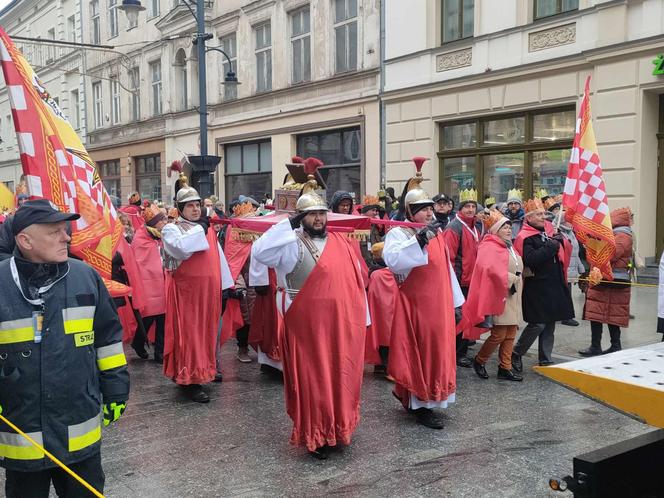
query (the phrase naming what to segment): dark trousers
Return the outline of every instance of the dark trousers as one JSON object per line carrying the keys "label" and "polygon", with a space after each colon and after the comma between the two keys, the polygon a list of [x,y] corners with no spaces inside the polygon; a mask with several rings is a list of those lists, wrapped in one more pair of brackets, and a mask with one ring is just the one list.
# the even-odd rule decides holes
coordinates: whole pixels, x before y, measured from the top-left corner
{"label": "dark trousers", "polygon": [[159,314],[161,315],[156,315],[144,317],[142,321],[145,334],[149,330],[153,323],[155,323],[155,354],[159,356],[163,356],[164,341],[165,319],[165,314]]}
{"label": "dark trousers", "polygon": [[236,336],[238,348],[248,348],[248,340],[250,325],[245,325],[236,331]]}
{"label": "dark trousers", "polygon": [[[456,354],[457,358],[463,357],[467,355],[469,345],[469,341],[463,338],[463,330],[456,335]],[[467,300],[469,287],[461,287],[462,293]]]}
{"label": "dark trousers", "polygon": [[548,363],[552,362],[552,355],[554,343],[555,321],[548,323],[528,323],[522,332],[514,349],[514,353],[520,356],[524,355],[532,345],[536,339],[539,339],[538,344],[538,358],[540,363]]}
{"label": "dark trousers", "polygon": [[[48,498],[51,481],[59,498],[89,498],[94,496],[91,492],[63,470],[58,467],[36,472],[22,472],[10,470],[6,470],[5,494],[7,498]],[[105,478],[101,463],[101,453],[97,454],[85,460],[67,466],[97,490],[103,493]]]}
{"label": "dark trousers", "polygon": [[[601,347],[601,341],[603,325],[602,323],[595,321],[590,321],[591,329],[591,345],[594,346]],[[618,346],[621,344],[620,337],[621,339],[621,329],[617,325],[607,324],[611,340],[611,344]]]}

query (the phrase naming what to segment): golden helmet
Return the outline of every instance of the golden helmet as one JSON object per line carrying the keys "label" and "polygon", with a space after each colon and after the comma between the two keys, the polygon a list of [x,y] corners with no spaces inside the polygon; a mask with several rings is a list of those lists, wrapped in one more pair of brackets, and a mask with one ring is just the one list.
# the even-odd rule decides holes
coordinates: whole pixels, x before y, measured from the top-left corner
{"label": "golden helmet", "polygon": [[323,198],[314,191],[318,189],[318,184],[314,176],[316,171],[323,163],[319,160],[315,158],[307,158],[304,162],[304,169],[308,176],[308,180],[304,185],[296,204],[296,209],[298,212],[321,211],[328,211],[327,205]]}
{"label": "golden helmet", "polygon": [[413,214],[410,206],[418,206],[435,205],[431,197],[421,186],[423,179],[421,171],[423,163],[428,159],[419,156],[412,159],[416,167],[416,176],[411,178],[406,184],[403,195],[403,202],[406,213],[409,217]]}
{"label": "golden helmet", "polygon": [[201,201],[201,198],[198,193],[193,187],[186,186],[177,191],[176,200],[177,204],[184,203],[195,201]]}

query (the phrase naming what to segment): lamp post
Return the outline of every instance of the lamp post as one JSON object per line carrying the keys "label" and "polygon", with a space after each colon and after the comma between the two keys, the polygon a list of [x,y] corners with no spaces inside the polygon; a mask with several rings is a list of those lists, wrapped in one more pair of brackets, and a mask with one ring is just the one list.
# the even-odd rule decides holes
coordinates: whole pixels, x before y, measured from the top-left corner
{"label": "lamp post", "polygon": [[[198,60],[199,94],[200,152],[200,156],[187,156],[192,166],[192,185],[196,187],[201,197],[206,198],[214,193],[214,186],[210,174],[215,171],[221,159],[218,155],[208,155],[207,100],[206,77],[206,53],[211,50],[221,52],[227,59],[229,63],[229,70],[224,79],[226,84],[239,84],[236,76],[232,69],[232,65],[229,57],[223,50],[217,47],[206,47],[206,41],[213,38],[213,34],[205,32],[205,25],[204,0],[183,0],[184,5],[189,9],[197,24],[197,31],[194,35],[193,43],[197,46]],[[140,0],[124,0],[119,8],[126,13],[128,20],[136,22],[141,11],[146,9],[141,4]],[[192,9],[190,3],[196,5],[196,13]]]}

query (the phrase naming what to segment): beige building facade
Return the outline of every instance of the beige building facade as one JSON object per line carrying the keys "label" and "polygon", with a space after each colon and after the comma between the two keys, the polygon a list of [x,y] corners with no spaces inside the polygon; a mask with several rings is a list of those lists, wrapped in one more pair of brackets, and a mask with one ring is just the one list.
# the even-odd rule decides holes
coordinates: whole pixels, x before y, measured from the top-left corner
{"label": "beige building facade", "polygon": [[[624,1],[533,2],[528,0],[456,2],[456,9],[448,10],[453,2],[420,1],[416,8],[397,1],[387,2],[385,82],[386,130],[386,181],[399,190],[412,172],[410,157],[421,154],[432,159],[425,165],[426,188],[432,192],[444,192],[457,199],[460,189],[477,188],[481,200],[491,197],[504,202],[510,189],[522,189],[526,198],[543,187],[552,195],[563,191],[579,102],[587,75],[591,77],[593,122],[611,208],[630,206],[635,213],[636,250],[641,257],[651,258],[660,253],[664,244],[664,229],[657,214],[664,206],[664,176],[659,158],[664,119],[664,75],[654,74],[656,57],[664,51],[664,2],[658,0]],[[414,37],[407,26],[416,23],[428,27]]]}

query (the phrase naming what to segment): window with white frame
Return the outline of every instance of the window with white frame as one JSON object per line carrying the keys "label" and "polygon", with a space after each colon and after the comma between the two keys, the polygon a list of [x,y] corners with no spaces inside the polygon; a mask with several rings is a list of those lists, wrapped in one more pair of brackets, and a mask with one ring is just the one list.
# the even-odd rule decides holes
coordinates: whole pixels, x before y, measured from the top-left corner
{"label": "window with white frame", "polygon": [[103,103],[102,82],[94,82],[92,86],[93,101],[94,107],[93,106],[95,128],[101,128],[103,125]]}
{"label": "window with white frame", "polygon": [[109,26],[109,37],[112,38],[118,36],[118,17],[117,0],[108,0]]}
{"label": "window with white frame", "polygon": [[81,125],[79,90],[72,90],[70,93],[70,102],[69,119],[70,123],[75,130],[79,129]]}
{"label": "window with white frame", "polygon": [[120,123],[121,119],[121,103],[120,84],[116,75],[110,78],[111,98],[111,114],[112,124],[116,124]]}
{"label": "window with white frame", "polygon": [[291,14],[291,36],[292,58],[292,82],[293,84],[309,81],[311,77],[310,21],[310,8],[306,7]]}
{"label": "window with white frame", "polygon": [[263,92],[271,90],[272,86],[272,68],[271,45],[271,25],[269,22],[255,27],[256,43],[256,62],[257,72],[256,70],[257,79],[256,92]]}
{"label": "window with white frame", "polygon": [[158,116],[162,114],[162,88],[161,65],[161,61],[153,61],[149,66],[151,81],[151,86],[152,90],[151,94],[152,102],[152,116]]}
{"label": "window with white frame", "polygon": [[[46,62],[52,62],[55,58],[55,53],[56,47],[49,43],[46,47],[47,54],[46,58]],[[55,28],[52,28],[47,31],[47,40],[55,40],[56,38],[55,32]]]}
{"label": "window with white frame", "polygon": [[148,18],[158,17],[160,13],[160,9],[159,0],[148,0],[147,4],[148,6],[148,12],[147,14]]}
{"label": "window with white frame", "polygon": [[140,72],[138,67],[133,67],[128,72],[129,88],[131,92],[131,118],[134,122],[140,119]]}
{"label": "window with white frame", "polygon": [[334,0],[335,12],[335,21],[334,25],[335,35],[335,72],[340,73],[357,70],[357,64],[358,45],[357,20],[357,0]]}
{"label": "window with white frame", "polygon": [[67,18],[67,37],[68,41],[72,42],[76,42],[76,23],[75,16],[73,15]]}
{"label": "window with white frame", "polygon": [[101,40],[101,30],[100,21],[99,4],[99,0],[92,0],[90,3],[91,30],[91,44],[100,44]]}
{"label": "window with white frame", "polygon": [[[221,54],[223,58],[222,67],[223,74],[222,75],[222,82],[229,71],[237,73],[237,53],[236,32],[228,35],[224,36],[220,39],[220,48],[227,54],[230,59],[230,66],[225,56]],[[228,84],[223,86],[223,100],[225,101],[232,100],[237,98],[237,84]]]}

